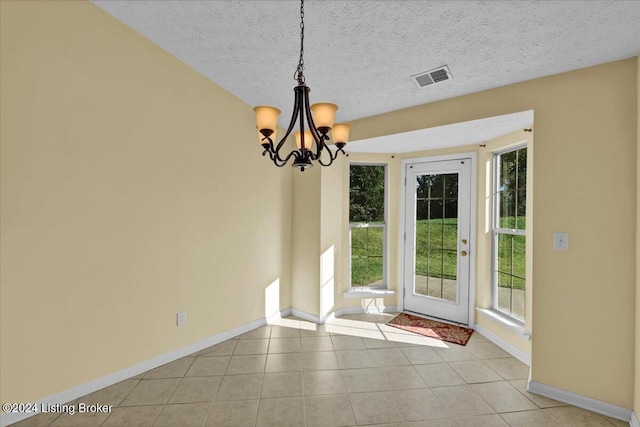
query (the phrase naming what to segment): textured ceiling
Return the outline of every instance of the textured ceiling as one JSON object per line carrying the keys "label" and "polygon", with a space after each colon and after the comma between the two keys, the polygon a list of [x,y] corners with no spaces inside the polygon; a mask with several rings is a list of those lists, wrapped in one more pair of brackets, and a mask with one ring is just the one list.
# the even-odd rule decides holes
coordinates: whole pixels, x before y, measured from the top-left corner
{"label": "textured ceiling", "polygon": [[[305,74],[313,102],[333,102],[339,105],[336,121],[347,121],[575,69],[635,56],[640,48],[640,1],[330,1],[308,0],[305,4]],[[299,3],[294,1],[119,1],[93,0],[97,5],[229,91],[250,105],[274,105],[282,110],[281,125],[287,125],[293,104],[294,72],[298,61],[299,39]],[[447,64],[454,79],[419,89],[409,76]]]}

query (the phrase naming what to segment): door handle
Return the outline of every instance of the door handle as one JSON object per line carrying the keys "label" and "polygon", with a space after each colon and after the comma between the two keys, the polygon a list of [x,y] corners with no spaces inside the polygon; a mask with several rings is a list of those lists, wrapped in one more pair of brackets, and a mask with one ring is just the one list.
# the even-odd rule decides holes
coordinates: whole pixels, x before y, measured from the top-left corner
{"label": "door handle", "polygon": [[463,257],[467,255],[467,252],[465,251],[461,251],[461,256],[463,256]]}

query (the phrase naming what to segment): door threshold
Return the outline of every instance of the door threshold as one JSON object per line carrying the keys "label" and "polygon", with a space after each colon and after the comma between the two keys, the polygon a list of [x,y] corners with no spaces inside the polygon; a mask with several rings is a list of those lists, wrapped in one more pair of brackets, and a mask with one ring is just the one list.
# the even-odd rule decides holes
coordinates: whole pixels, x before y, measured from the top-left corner
{"label": "door threshold", "polygon": [[431,316],[405,309],[404,312],[429,320],[439,321],[440,322],[455,326],[465,327],[469,328],[468,324],[461,323],[452,321],[445,319],[440,318],[433,316]]}

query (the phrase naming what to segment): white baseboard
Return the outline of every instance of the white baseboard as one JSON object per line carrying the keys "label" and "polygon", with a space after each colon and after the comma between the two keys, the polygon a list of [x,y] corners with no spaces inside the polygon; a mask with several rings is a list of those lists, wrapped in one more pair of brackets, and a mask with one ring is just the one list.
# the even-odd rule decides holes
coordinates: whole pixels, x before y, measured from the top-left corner
{"label": "white baseboard", "polygon": [[634,411],[632,411],[630,422],[630,427],[640,427],[640,419],[639,421],[638,414]]}
{"label": "white baseboard", "polygon": [[[532,393],[568,404],[626,422],[630,422],[634,427],[631,408],[629,409],[605,402],[570,392],[551,386],[529,380],[527,390]],[[636,426],[640,427],[637,423],[636,417]]]}
{"label": "white baseboard", "polygon": [[308,321],[319,324],[323,323],[321,320],[319,316],[297,309],[293,308],[292,308],[290,309],[289,310],[291,315],[295,316]]}
{"label": "white baseboard", "polygon": [[487,329],[480,325],[476,323],[475,326],[475,330],[516,358],[527,365],[527,366],[531,366],[531,357],[527,354],[493,333]]}
{"label": "white baseboard", "polygon": [[286,317],[290,315],[291,315],[291,308],[289,308],[278,312],[277,312],[267,317],[266,322],[267,324]]}
{"label": "white baseboard", "polygon": [[[266,324],[267,320],[263,318],[245,324],[211,337],[142,362],[124,369],[47,397],[36,402],[38,406],[42,404],[63,404],[142,373],[199,351],[257,328]],[[15,413],[1,413],[0,418],[0,426],[4,427],[37,414]],[[289,315],[285,309],[284,316]]]}

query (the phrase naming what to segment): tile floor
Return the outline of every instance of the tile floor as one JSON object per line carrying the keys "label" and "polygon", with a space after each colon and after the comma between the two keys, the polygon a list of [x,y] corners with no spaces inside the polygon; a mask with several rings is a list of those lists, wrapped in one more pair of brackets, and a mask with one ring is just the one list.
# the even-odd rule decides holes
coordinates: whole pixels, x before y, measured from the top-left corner
{"label": "tile floor", "polygon": [[476,332],[465,347],[439,341],[396,329],[385,324],[394,316],[390,314],[345,315],[325,325],[317,325],[292,317],[281,320],[121,382],[81,398],[74,402],[107,404],[115,406],[111,414],[42,414],[15,424],[16,427],[37,426],[206,426],[294,426],[353,426],[357,425],[442,427],[611,426],[629,426],[625,423],[526,392],[528,367]]}

